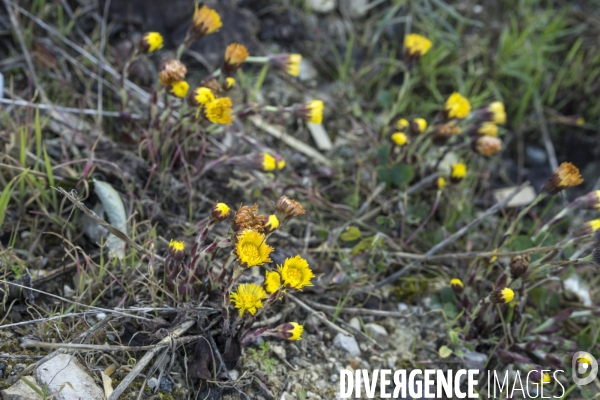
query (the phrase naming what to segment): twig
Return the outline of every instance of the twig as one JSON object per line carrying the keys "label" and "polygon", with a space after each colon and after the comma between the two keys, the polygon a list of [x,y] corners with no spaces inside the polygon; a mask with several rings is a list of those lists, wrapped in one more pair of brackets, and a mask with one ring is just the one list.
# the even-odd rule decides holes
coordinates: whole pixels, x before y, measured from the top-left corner
{"label": "twig", "polygon": [[109,400],[117,400],[119,397],[127,388],[131,383],[142,371],[155,355],[165,347],[171,344],[173,340],[178,338],[197,323],[193,320],[189,320],[184,322],[172,331],[168,336],[164,338],[151,350],[146,353],[129,373],[114,390],[108,399]]}
{"label": "twig", "polygon": [[321,309],[327,311],[331,311],[335,312],[338,311],[351,314],[358,315],[369,315],[382,317],[399,318],[403,318],[409,316],[413,314],[404,314],[400,312],[389,311],[379,310],[373,310],[361,308],[344,307],[340,308],[333,306],[326,305],[315,302],[309,300],[305,300],[306,303],[316,308]]}
{"label": "twig", "polygon": [[299,299],[291,294],[287,293],[285,296],[289,298],[312,315],[313,315],[323,322],[328,326],[337,332],[347,336],[351,336],[354,337],[354,335],[339,327],[330,321],[321,314]]}
{"label": "twig", "polygon": [[65,196],[78,208],[97,223],[122,240],[151,259],[155,259],[164,263],[165,259],[161,256],[155,254],[145,249],[131,239],[124,233],[117,229],[101,218],[93,211],[86,207],[73,193],[77,193],[73,191],[70,193],[60,187],[52,187]]}
{"label": "twig", "polygon": [[[0,99],[0,104],[4,104],[29,107],[36,108],[42,110],[48,110],[69,113],[87,115],[97,115],[100,113],[96,110],[92,109],[83,109],[51,105],[39,103],[35,103],[21,100]],[[121,112],[102,111],[100,115],[107,117],[121,117]],[[129,114],[128,117],[135,119],[142,119],[143,117],[137,114]]]}

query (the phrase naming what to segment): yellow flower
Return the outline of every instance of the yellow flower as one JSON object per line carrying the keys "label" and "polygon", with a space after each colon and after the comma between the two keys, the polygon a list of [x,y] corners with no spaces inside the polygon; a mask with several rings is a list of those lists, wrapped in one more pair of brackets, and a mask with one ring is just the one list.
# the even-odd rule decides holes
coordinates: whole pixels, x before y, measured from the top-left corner
{"label": "yellow flower", "polygon": [[442,189],[447,185],[445,178],[441,177],[440,176],[437,180],[437,188],[441,190]]}
{"label": "yellow flower", "polygon": [[246,310],[252,315],[256,315],[257,309],[263,308],[262,300],[267,297],[265,290],[260,286],[253,283],[249,283],[245,284],[241,284],[237,287],[237,291],[231,293],[231,300],[234,304],[234,308],[238,309],[241,318]]}
{"label": "yellow flower", "polygon": [[299,54],[289,54],[287,58],[288,58],[287,61],[285,69],[284,67],[285,72],[292,76],[297,77],[299,76],[300,72],[300,66],[302,58],[303,57]]}
{"label": "yellow flower", "polygon": [[199,8],[197,3],[194,12],[192,25],[190,31],[193,37],[197,39],[217,31],[222,27],[222,22],[219,14],[214,10],[204,5]]}
{"label": "yellow flower", "polygon": [[466,118],[469,114],[471,110],[471,106],[469,101],[458,92],[454,92],[447,100],[444,107],[444,111],[448,119],[452,119],[454,118],[461,119]]}
{"label": "yellow flower", "polygon": [[271,262],[272,261],[269,256],[274,249],[266,244],[264,234],[251,230],[246,230],[237,236],[236,252],[239,262],[243,265],[247,267],[259,266],[267,262]]}
{"label": "yellow flower", "polygon": [[161,34],[157,32],[147,32],[143,37],[140,43],[141,50],[145,53],[151,53],[162,48],[163,46],[163,38]]}
{"label": "yellow flower", "polygon": [[172,239],[171,238],[169,245],[168,251],[168,255],[180,261],[182,260],[185,254],[184,252],[185,248],[185,245],[183,241],[176,241]]}
{"label": "yellow flower", "polygon": [[501,125],[506,123],[506,115],[505,108],[503,103],[499,101],[496,101],[491,103],[488,107],[488,109],[491,114],[491,121],[496,124],[500,124]]}
{"label": "yellow flower", "polygon": [[180,98],[184,98],[186,96],[189,89],[189,84],[185,81],[172,82],[169,88],[169,93],[175,96]]}
{"label": "yellow flower", "polygon": [[542,383],[543,385],[547,384],[551,382],[551,378],[549,374],[546,372],[544,372],[542,378]]}
{"label": "yellow flower", "polygon": [[231,99],[227,97],[223,97],[212,101],[207,103],[205,112],[206,116],[211,122],[224,125],[229,125],[233,122],[232,109],[232,103]]}
{"label": "yellow flower", "polygon": [[[489,263],[492,264],[496,262],[498,258],[496,255],[493,256],[489,258]],[[495,249],[491,252],[496,253],[499,251],[496,249]]]}
{"label": "yellow flower", "polygon": [[596,210],[600,210],[600,190],[596,190],[578,198],[574,202],[574,204],[583,209]]}
{"label": "yellow flower", "polygon": [[457,278],[452,278],[450,282],[450,286],[453,288],[457,288],[462,289],[464,288],[464,285],[461,280]]}
{"label": "yellow flower", "polygon": [[407,145],[409,142],[407,135],[401,132],[395,132],[391,137],[392,141],[397,145],[402,147],[403,146]]}
{"label": "yellow flower", "polygon": [[276,215],[269,215],[266,219],[264,226],[265,233],[270,233],[274,231],[278,228],[280,224],[278,219]]}
{"label": "yellow flower", "polygon": [[575,123],[579,126],[583,126],[585,123],[585,119],[581,117],[580,117],[576,119]]}
{"label": "yellow flower", "polygon": [[221,202],[217,202],[213,207],[210,214],[210,219],[218,221],[222,221],[228,218],[230,214],[230,207],[226,204]]}
{"label": "yellow flower", "polygon": [[282,160],[277,161],[277,168],[278,170],[282,170],[285,166],[286,164],[285,160],[281,159]]}
{"label": "yellow flower", "polygon": [[398,120],[396,124],[396,129],[401,132],[404,132],[410,125],[407,119],[402,118]]}
{"label": "yellow flower", "polygon": [[281,278],[279,273],[277,272],[266,271],[264,286],[265,285],[266,292],[270,294],[275,293],[281,286]]}
{"label": "yellow flower", "polygon": [[425,131],[427,127],[427,122],[425,119],[421,118],[417,118],[412,121],[411,126],[412,131],[416,134],[419,134]]}
{"label": "yellow flower", "polygon": [[226,49],[224,60],[222,67],[222,71],[224,75],[229,76],[233,75],[250,54],[247,49],[244,45],[237,43],[231,43]]}
{"label": "yellow flower", "polygon": [[262,170],[267,172],[270,171],[277,169],[277,162],[275,158],[269,154],[267,153],[262,153]]}
{"label": "yellow flower", "polygon": [[213,93],[210,88],[204,87],[197,87],[193,92],[193,104],[196,106],[204,106],[210,102],[215,100],[215,97]]}
{"label": "yellow flower", "polygon": [[432,46],[432,42],[427,38],[423,36],[414,33],[406,36],[404,43],[407,55],[412,58],[416,58],[417,59],[426,54]]}
{"label": "yellow flower", "polygon": [[583,183],[583,179],[577,167],[569,162],[563,162],[557,169],[544,185],[542,190],[552,195],[556,194],[565,189],[576,186]]}
{"label": "yellow flower", "polygon": [[494,303],[506,304],[513,300],[514,296],[514,292],[512,289],[508,288],[505,288],[501,289],[497,289],[493,291],[490,295],[490,300]]}
{"label": "yellow flower", "polygon": [[295,341],[300,340],[303,332],[303,326],[295,322],[292,322],[288,324],[291,325],[291,329],[286,330],[291,336],[288,337],[288,340]]}
{"label": "yellow flower", "polygon": [[581,227],[574,232],[574,237],[578,237],[591,234],[599,230],[600,228],[600,219],[596,219],[594,220],[586,222],[582,227]]}
{"label": "yellow flower", "polygon": [[324,105],[321,100],[313,100],[303,105],[300,113],[302,118],[309,122],[313,123],[318,124],[322,123]]}
{"label": "yellow flower", "polygon": [[452,165],[451,178],[454,180],[460,180],[464,178],[466,176],[467,172],[467,168],[466,164],[462,163],[457,163]]}
{"label": "yellow flower", "polygon": [[234,78],[232,77],[227,77],[223,86],[224,91],[225,90],[229,90],[235,87],[236,82]]}
{"label": "yellow flower", "polygon": [[279,266],[278,268],[285,286],[299,290],[306,286],[312,286],[311,280],[314,276],[314,275],[307,261],[298,255],[294,257],[286,259],[283,266]]}
{"label": "yellow flower", "polygon": [[483,122],[479,127],[477,130],[477,133],[483,135],[494,137],[497,137],[498,133],[498,127],[495,123],[491,122]]}

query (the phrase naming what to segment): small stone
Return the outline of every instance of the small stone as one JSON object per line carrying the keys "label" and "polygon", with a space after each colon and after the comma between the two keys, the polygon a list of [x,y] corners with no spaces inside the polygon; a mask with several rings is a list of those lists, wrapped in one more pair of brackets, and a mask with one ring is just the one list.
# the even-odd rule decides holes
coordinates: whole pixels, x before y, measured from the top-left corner
{"label": "small stone", "polygon": [[281,400],[296,400],[296,398],[292,395],[286,392],[284,392],[281,397]]}
{"label": "small stone", "polygon": [[338,374],[331,374],[330,377],[330,382],[334,383],[339,381],[339,379],[337,378],[339,378]]}
{"label": "small stone", "polygon": [[343,0],[343,4],[345,5],[348,12],[351,18],[355,19],[359,19],[365,17],[368,12],[368,8],[369,0]]}
{"label": "small stone", "polygon": [[353,328],[360,331],[361,329],[361,325],[360,321],[357,317],[353,317],[349,322],[349,325]]}
{"label": "small stone", "polygon": [[166,378],[163,378],[160,382],[159,388],[164,391],[168,393],[170,393],[174,391],[173,383],[170,379]]}
{"label": "small stone", "polygon": [[[48,393],[59,393],[52,399],[59,400],[73,400],[77,399],[96,400],[104,400],[104,391],[97,385],[92,377],[79,365],[74,356],[65,354],[59,354],[38,367],[34,374],[39,385],[47,385]],[[66,385],[67,382],[72,386]]]}
{"label": "small stone", "polygon": [[367,333],[371,335],[374,339],[380,339],[384,338],[388,336],[388,333],[384,327],[380,325],[373,323],[369,323],[365,325],[365,329]]}
{"label": "small stone", "polygon": [[314,80],[317,76],[318,73],[316,69],[310,61],[305,58],[302,58],[300,65],[300,73],[298,77],[300,81],[309,81]]}
{"label": "small stone", "polygon": [[334,339],[334,346],[340,349],[345,351],[352,356],[357,357],[361,355],[360,349],[357,342],[354,337],[343,335],[342,333],[338,333]]}
{"label": "small stone", "polygon": [[153,377],[149,379],[146,384],[151,389],[155,389],[159,384],[159,382],[157,378]]}
{"label": "small stone", "polygon": [[13,368],[13,372],[18,372],[22,371],[26,368],[26,364],[22,363],[16,363]]}
{"label": "small stone", "polygon": [[313,11],[319,13],[328,13],[332,11],[336,8],[336,0],[307,0],[306,5]]}
{"label": "small stone", "polygon": [[397,306],[398,311],[401,312],[408,312],[409,310],[409,306],[407,304],[403,303],[398,303]]}
{"label": "small stone", "polygon": [[353,370],[359,369],[361,363],[359,359],[355,358],[353,358],[350,362],[350,365]]}
{"label": "small stone", "polygon": [[229,373],[230,376],[233,381],[236,381],[239,377],[239,372],[236,370],[230,370]]}
{"label": "small stone", "polygon": [[[1,390],[3,400],[42,400],[43,398],[33,389],[26,383],[21,379],[16,383],[12,386],[2,391]],[[31,376],[27,376],[23,378],[25,378],[30,382],[34,384],[41,392],[43,390],[35,384],[35,379]]]}

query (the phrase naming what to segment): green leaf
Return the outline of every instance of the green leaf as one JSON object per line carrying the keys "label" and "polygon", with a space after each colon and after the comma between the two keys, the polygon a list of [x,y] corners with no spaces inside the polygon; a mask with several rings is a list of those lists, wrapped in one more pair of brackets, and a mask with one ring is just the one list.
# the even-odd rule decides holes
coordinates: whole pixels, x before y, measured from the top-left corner
{"label": "green leaf", "polygon": [[461,350],[458,350],[454,351],[454,354],[459,357],[463,358],[465,355],[463,351]]}
{"label": "green leaf", "polygon": [[[121,198],[117,191],[108,183],[100,181],[94,179],[94,190],[100,201],[111,225],[123,233],[127,233],[126,223],[127,219],[125,209]],[[121,259],[124,259],[124,242],[111,233],[106,243],[111,254]]]}
{"label": "green leaf", "polygon": [[345,232],[341,234],[340,239],[345,242],[349,242],[357,240],[361,238],[361,232],[358,227],[353,226],[349,226],[351,227],[346,228]]}
{"label": "green leaf", "polygon": [[383,166],[384,165],[388,162],[390,157],[391,147],[389,144],[384,144],[378,148],[377,153],[378,160],[379,164]]}
{"label": "green leaf", "polygon": [[445,346],[440,347],[439,352],[440,357],[442,358],[446,358],[450,356],[453,352],[453,350],[448,347],[444,345]]}
{"label": "green leaf", "polygon": [[384,166],[379,166],[377,169],[377,173],[378,181],[381,182],[386,183],[388,189],[391,186],[392,178],[390,169]]}
{"label": "green leaf", "polygon": [[513,243],[513,250],[516,251],[520,251],[527,250],[531,248],[535,247],[533,242],[532,241],[529,236],[523,235],[521,235],[516,237]]}
{"label": "green leaf", "polygon": [[459,338],[458,333],[452,330],[450,330],[448,334],[451,341],[453,347],[457,347],[459,340]]}
{"label": "green leaf", "polygon": [[397,164],[392,167],[390,172],[391,174],[392,181],[397,187],[401,188],[406,184],[410,183],[414,177],[414,172],[413,168],[409,165],[405,164]]}
{"label": "green leaf", "polygon": [[377,101],[382,108],[390,108],[394,99],[393,95],[390,91],[386,90],[381,90],[377,95]]}

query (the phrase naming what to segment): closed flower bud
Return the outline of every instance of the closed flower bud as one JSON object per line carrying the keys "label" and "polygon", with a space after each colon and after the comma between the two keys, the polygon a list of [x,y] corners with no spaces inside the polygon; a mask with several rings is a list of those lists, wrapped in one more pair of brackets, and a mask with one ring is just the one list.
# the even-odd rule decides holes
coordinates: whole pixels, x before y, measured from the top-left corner
{"label": "closed flower bud", "polygon": [[457,92],[454,92],[447,100],[444,106],[444,114],[447,119],[462,119],[466,118],[469,114],[471,110],[471,106],[469,100]]}
{"label": "closed flower bud", "polygon": [[530,261],[530,256],[527,254],[522,256],[518,255],[513,257],[510,262],[510,268],[512,279],[516,279],[523,276],[526,272],[528,268]]}
{"label": "closed flower bud", "polygon": [[506,123],[506,117],[505,108],[503,103],[499,101],[495,101],[490,104],[489,105],[474,112],[475,116],[478,120],[485,121],[489,121],[498,124],[502,125]]}
{"label": "closed flower bud", "polygon": [[179,98],[183,98],[187,95],[189,88],[189,84],[185,81],[176,81],[178,82],[174,82],[169,85],[168,90],[169,94],[173,95]]}
{"label": "closed flower bud", "polygon": [[564,162],[556,169],[552,175],[544,185],[541,190],[551,195],[557,194],[565,189],[573,187],[583,183],[583,179],[577,167],[569,162]]}
{"label": "closed flower bud", "polygon": [[428,52],[432,45],[432,42],[427,38],[423,36],[416,34],[410,34],[405,37],[404,43],[406,56],[410,64],[417,61],[424,55]]}
{"label": "closed flower bud", "polygon": [[281,54],[277,55],[272,55],[269,59],[270,66],[276,69],[281,70],[294,77],[298,77],[300,73],[300,64],[303,57],[299,54]]}
{"label": "closed flower bud", "polygon": [[477,126],[478,125],[475,126],[476,132],[477,134],[482,135],[493,137],[497,137],[498,135],[498,127],[495,123],[491,122],[483,122],[483,123]]}
{"label": "closed flower bud", "polygon": [[185,255],[185,245],[183,241],[176,241],[172,239],[170,240],[168,251],[168,255],[177,261],[182,261]]}
{"label": "closed flower bud", "polygon": [[172,59],[164,62],[158,74],[160,83],[165,86],[169,86],[174,82],[183,81],[187,73],[187,69],[184,64],[179,61],[180,60]]}
{"label": "closed flower bud", "polygon": [[222,22],[219,14],[214,10],[206,6],[198,7],[197,3],[193,16],[192,23],[189,32],[189,34],[193,39],[198,40],[207,35],[218,31],[222,26]]}
{"label": "closed flower bud", "polygon": [[499,152],[502,148],[502,141],[496,137],[488,136],[480,136],[476,138],[472,141],[473,150],[481,155],[489,157]]}
{"label": "closed flower bud", "polygon": [[498,304],[504,304],[508,303],[513,300],[514,296],[514,292],[512,289],[508,288],[500,288],[495,290],[491,293],[489,297],[492,302]]}
{"label": "closed flower bud", "polygon": [[249,55],[248,51],[244,45],[236,43],[231,43],[226,49],[224,60],[221,68],[224,75],[226,76],[230,76],[234,75],[237,70],[246,59]]}
{"label": "closed flower bud", "polygon": [[410,128],[412,133],[416,135],[420,134],[426,130],[427,126],[427,122],[425,119],[421,118],[415,118],[410,124]]}
{"label": "closed flower bud", "polygon": [[442,190],[447,184],[446,180],[444,177],[440,177],[436,180],[435,185],[435,186],[438,190]]}
{"label": "closed flower bud", "polygon": [[230,209],[228,205],[226,204],[221,202],[217,202],[213,207],[209,216],[210,219],[214,221],[218,221],[220,222],[228,218],[230,214]]}
{"label": "closed flower bud", "polygon": [[451,170],[451,182],[456,183],[462,181],[467,174],[467,168],[466,164],[462,163],[457,163],[452,165]]}
{"label": "closed flower bud", "polygon": [[291,323],[280,324],[276,329],[277,332],[279,332],[281,338],[286,340],[295,341],[300,340],[303,332],[303,326],[295,322],[289,322]]}
{"label": "closed flower bud", "polygon": [[402,147],[410,143],[410,141],[408,137],[405,133],[399,132],[395,132],[391,137],[392,141],[398,146]]}
{"label": "closed flower bud", "polygon": [[589,193],[576,199],[574,202],[579,208],[590,210],[600,210],[600,190],[596,190]]}
{"label": "closed flower bud", "polygon": [[456,294],[460,294],[463,290],[464,289],[464,285],[462,281],[461,280],[457,278],[453,278],[450,282],[450,285],[453,290]]}
{"label": "closed flower bud", "polygon": [[265,217],[264,229],[264,233],[266,234],[271,233],[276,230],[279,226],[279,221],[276,215],[270,215],[267,217]]}
{"label": "closed flower bud", "polygon": [[579,228],[574,232],[574,236],[577,237],[588,235],[593,233],[599,230],[600,228],[600,219],[596,219],[585,223],[584,225]]}
{"label": "closed flower bud", "polygon": [[395,127],[398,131],[403,132],[404,132],[409,128],[410,124],[407,119],[401,118],[396,122]]}
{"label": "closed flower bud", "polygon": [[234,78],[232,77],[227,77],[224,82],[222,86],[222,89],[226,91],[230,90],[235,87],[236,82]]}
{"label": "closed flower bud", "polygon": [[278,201],[276,207],[276,212],[279,220],[284,222],[284,223],[293,218],[295,218],[305,213],[304,208],[297,201],[293,200],[286,196],[282,196]]}
{"label": "closed flower bud", "polygon": [[308,122],[318,124],[322,123],[324,105],[321,100],[313,100],[309,102],[301,105],[296,105],[294,108],[296,116],[303,119]]}
{"label": "closed flower bud", "polygon": [[142,53],[151,53],[162,48],[163,46],[163,38],[161,34],[157,32],[147,32],[142,38],[139,43],[139,47]]}
{"label": "closed flower bud", "polygon": [[267,172],[284,169],[285,165],[285,161],[278,155],[274,156],[268,153],[257,153],[252,157],[253,161],[252,163],[254,168],[261,171]]}

